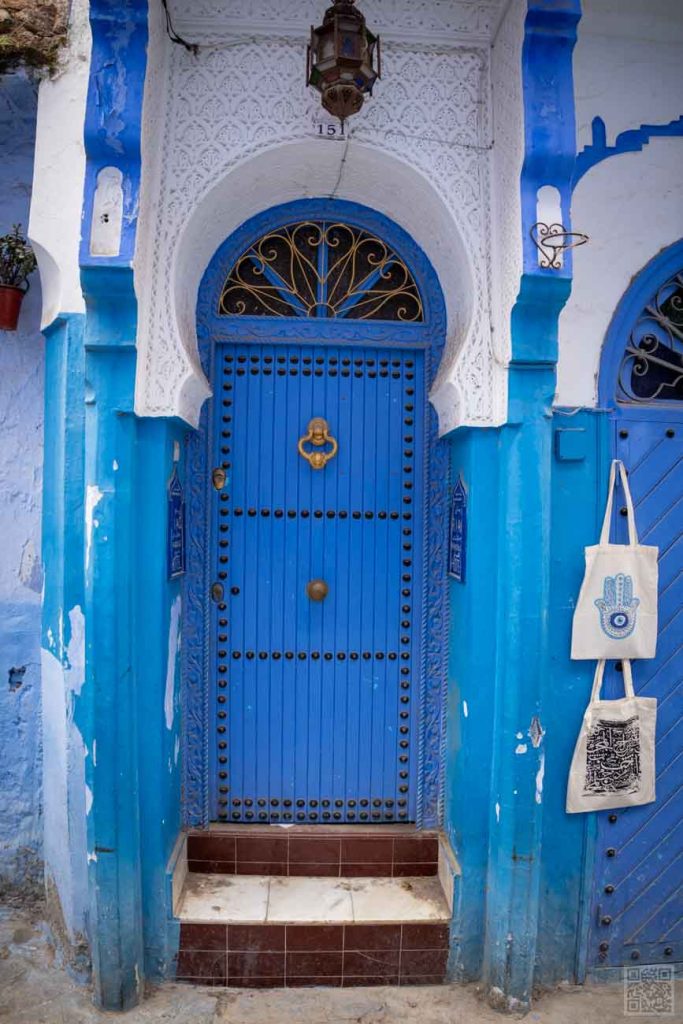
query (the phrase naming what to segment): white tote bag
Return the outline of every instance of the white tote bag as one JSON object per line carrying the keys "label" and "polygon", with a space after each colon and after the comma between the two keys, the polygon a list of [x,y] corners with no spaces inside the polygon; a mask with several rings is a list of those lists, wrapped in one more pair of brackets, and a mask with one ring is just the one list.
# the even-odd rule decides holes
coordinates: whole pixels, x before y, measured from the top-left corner
{"label": "white tote bag", "polygon": [[613,700],[600,700],[600,694],[606,661],[600,660],[597,664],[590,701],[585,713],[573,756],[569,775],[566,809],[568,813],[583,812],[645,804],[655,800],[655,736],[657,705],[656,698],[635,697],[633,687],[630,660],[623,660],[624,698]]}
{"label": "white tote bag", "polygon": [[[571,659],[653,658],[656,652],[657,630],[658,547],[638,544],[633,504],[623,463],[614,459],[610,471],[608,499],[599,544],[585,548],[585,573],[573,619]],[[627,511],[629,541],[627,545],[609,543],[609,537],[617,466],[624,492]]]}

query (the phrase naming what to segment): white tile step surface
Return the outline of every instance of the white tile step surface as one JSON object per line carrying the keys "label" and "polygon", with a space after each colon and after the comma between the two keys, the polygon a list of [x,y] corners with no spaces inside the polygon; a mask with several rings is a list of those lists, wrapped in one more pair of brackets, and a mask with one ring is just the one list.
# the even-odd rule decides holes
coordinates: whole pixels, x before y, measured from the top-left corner
{"label": "white tile step surface", "polygon": [[180,921],[195,923],[229,923],[260,924],[307,923],[312,924],[347,923],[448,922],[450,914],[438,877],[379,878],[345,878],[258,876],[192,873],[187,876],[178,908]]}

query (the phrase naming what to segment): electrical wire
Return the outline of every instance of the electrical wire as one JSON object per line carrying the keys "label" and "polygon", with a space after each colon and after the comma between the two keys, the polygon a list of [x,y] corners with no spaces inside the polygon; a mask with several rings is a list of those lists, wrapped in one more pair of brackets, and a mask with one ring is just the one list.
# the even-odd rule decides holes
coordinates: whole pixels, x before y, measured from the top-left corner
{"label": "electrical wire", "polygon": [[197,55],[199,48],[198,44],[194,43],[190,43],[178,34],[175,30],[168,5],[168,0],[161,0],[162,5],[165,13],[166,29],[167,34],[171,42],[180,45],[193,55]]}

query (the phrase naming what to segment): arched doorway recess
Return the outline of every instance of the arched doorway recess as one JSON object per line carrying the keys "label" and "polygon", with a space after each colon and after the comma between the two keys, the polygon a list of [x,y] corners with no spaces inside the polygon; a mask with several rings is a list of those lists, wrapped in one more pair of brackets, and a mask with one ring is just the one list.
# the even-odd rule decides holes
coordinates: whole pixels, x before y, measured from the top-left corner
{"label": "arched doorway recess", "polygon": [[437,418],[427,399],[445,340],[445,308],[437,277],[423,252],[402,229],[377,212],[353,203],[321,199],[291,202],[251,218],[218,249],[201,282],[197,314],[201,359],[214,393],[188,451],[189,572],[186,581],[184,651],[185,753],[184,757],[186,823],[401,823],[438,824],[440,814],[446,641],[445,565],[448,470],[448,446],[437,439]]}
{"label": "arched doorway recess", "polygon": [[[680,913],[679,863],[683,853],[680,774],[677,770],[683,729],[679,698],[683,675],[683,366],[683,240],[664,250],[638,274],[616,309],[603,349],[599,385],[600,406],[611,410],[611,454],[623,461],[628,472],[640,542],[659,546],[659,627],[656,658],[633,663],[635,692],[658,700],[656,742],[656,802],[597,815],[597,843],[588,932],[587,969],[683,962],[683,919]],[[624,501],[616,502],[612,536],[627,544]],[[611,697],[623,693],[621,678],[612,662],[608,667]]]}

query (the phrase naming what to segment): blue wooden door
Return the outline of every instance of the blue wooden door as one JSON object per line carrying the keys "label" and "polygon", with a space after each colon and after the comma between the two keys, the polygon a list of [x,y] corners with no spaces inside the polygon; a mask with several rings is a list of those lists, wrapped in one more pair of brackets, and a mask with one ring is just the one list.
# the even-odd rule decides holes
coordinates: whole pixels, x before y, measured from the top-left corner
{"label": "blue wooden door", "polygon": [[[596,877],[591,915],[590,960],[595,967],[683,962],[683,722],[680,699],[683,693],[683,422],[680,416],[632,411],[632,415],[618,415],[614,425],[614,450],[628,470],[640,542],[659,546],[659,628],[656,659],[633,662],[634,687],[638,695],[658,698],[658,712],[656,736],[656,802],[598,814]],[[623,500],[615,511],[614,534],[622,544],[628,542]],[[619,696],[623,691],[620,673],[609,665],[608,696]]]}
{"label": "blue wooden door", "polygon": [[[340,345],[327,340],[323,343],[222,343],[215,346],[214,469],[212,486],[213,532],[210,557],[214,599],[211,605],[211,818],[239,822],[385,822],[414,820],[416,808],[417,722],[421,656],[424,433],[426,410],[423,348]],[[317,448],[300,442],[312,418],[325,418],[333,441]],[[336,451],[323,468],[314,468],[304,455],[311,450],[329,452]],[[327,596],[311,595],[311,581],[323,581]]]}

